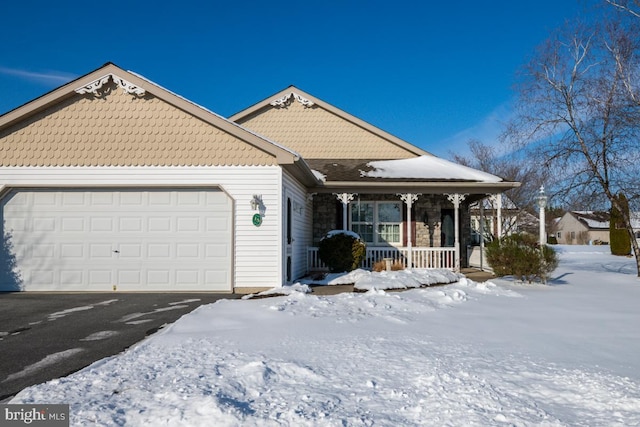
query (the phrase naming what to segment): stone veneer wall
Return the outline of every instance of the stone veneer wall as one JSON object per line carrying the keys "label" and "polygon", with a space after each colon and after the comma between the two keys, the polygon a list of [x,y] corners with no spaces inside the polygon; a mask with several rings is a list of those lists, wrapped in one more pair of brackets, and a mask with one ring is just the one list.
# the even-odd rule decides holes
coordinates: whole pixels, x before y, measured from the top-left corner
{"label": "stone veneer wall", "polygon": [[[414,213],[412,217],[415,227],[415,236],[414,247],[441,247],[441,209],[453,209],[453,205],[445,195],[421,195],[414,204]],[[336,196],[332,194],[316,194],[313,199],[313,244],[317,245],[322,237],[329,231],[341,227],[342,218],[336,211],[338,201]],[[460,205],[460,233],[461,267],[467,266],[467,246],[471,244],[470,215],[469,203],[465,201]],[[359,196],[361,201],[401,201],[398,195],[364,194]],[[352,203],[357,203],[358,196],[356,195]]]}
{"label": "stone veneer wall", "polygon": [[317,246],[320,240],[325,236],[327,232],[336,228],[337,217],[336,208],[337,199],[335,195],[331,194],[317,194],[313,196],[313,245]]}

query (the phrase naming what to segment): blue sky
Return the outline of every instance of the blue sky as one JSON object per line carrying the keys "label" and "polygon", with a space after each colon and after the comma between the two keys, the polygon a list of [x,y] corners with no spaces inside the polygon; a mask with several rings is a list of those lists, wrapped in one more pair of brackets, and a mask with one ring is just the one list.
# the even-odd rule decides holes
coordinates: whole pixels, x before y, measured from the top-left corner
{"label": "blue sky", "polygon": [[108,62],[138,73],[166,88],[227,117],[292,84],[432,153],[449,159],[451,152],[464,152],[470,137],[491,144],[509,113],[517,70],[553,29],[581,11],[587,0],[489,1],[301,1],[193,1],[167,2],[109,1],[105,2],[55,1],[5,1],[0,14],[0,115]]}

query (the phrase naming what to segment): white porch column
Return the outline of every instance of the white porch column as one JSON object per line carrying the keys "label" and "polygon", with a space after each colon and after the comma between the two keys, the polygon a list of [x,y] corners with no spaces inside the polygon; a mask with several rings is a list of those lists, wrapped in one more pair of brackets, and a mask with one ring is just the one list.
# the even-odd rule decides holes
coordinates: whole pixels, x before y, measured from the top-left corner
{"label": "white porch column", "polygon": [[460,203],[465,200],[467,194],[448,194],[446,195],[449,201],[453,203],[454,207],[454,231],[455,263],[455,271],[458,272],[460,271],[460,257],[461,253],[460,249],[459,232],[459,211]]}
{"label": "white porch column", "polygon": [[494,207],[494,211],[496,212],[496,218],[497,216],[496,223],[495,236],[497,240],[500,240],[502,236],[502,214],[501,210],[502,206],[502,194],[495,194],[490,196],[490,198]]}
{"label": "white porch column", "polygon": [[343,230],[348,230],[348,204],[354,199],[355,193],[333,193],[343,205]]}
{"label": "white porch column", "polygon": [[479,204],[479,212],[480,222],[479,226],[480,236],[480,267],[481,271],[484,271],[484,233],[485,229],[484,210],[484,199],[482,199],[478,202]]}
{"label": "white porch column", "polygon": [[402,194],[397,194],[406,205],[407,207],[407,247],[408,251],[407,262],[407,268],[412,268],[412,215],[411,211],[413,202],[415,202],[420,194],[406,193]]}
{"label": "white porch column", "polygon": [[497,235],[499,240],[501,239],[502,235],[502,194],[500,193],[496,195],[497,205],[497,222],[498,220],[497,229]]}
{"label": "white porch column", "polygon": [[547,204],[547,197],[544,190],[543,184],[540,188],[539,193],[536,199],[539,209],[539,244],[542,252],[544,246],[546,245],[546,227],[545,212],[545,208]]}

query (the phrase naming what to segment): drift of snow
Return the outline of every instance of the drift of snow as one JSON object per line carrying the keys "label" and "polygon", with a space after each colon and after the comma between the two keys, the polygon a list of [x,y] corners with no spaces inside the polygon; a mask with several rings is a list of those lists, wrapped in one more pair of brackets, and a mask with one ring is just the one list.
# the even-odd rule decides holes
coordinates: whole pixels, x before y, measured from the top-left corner
{"label": "drift of snow", "polygon": [[[465,276],[445,269],[408,269],[396,271],[391,271],[373,272],[362,269],[357,269],[347,273],[329,273],[322,279],[304,279],[300,281],[303,284],[328,285],[334,285],[353,284],[355,290],[370,290],[375,289],[380,290],[401,289],[416,288],[433,285],[454,283]],[[280,288],[275,288],[272,293],[277,294]]]}
{"label": "drift of snow", "polygon": [[391,178],[430,179],[458,180],[486,182],[503,182],[502,178],[434,156],[423,155],[418,157],[398,160],[386,160],[369,162],[367,165],[374,169],[370,171],[361,171],[361,176],[366,177]]}
{"label": "drift of snow", "polygon": [[199,308],[119,356],[104,359],[72,375],[23,390],[10,403],[70,403],[72,425],[270,426],[283,425],[310,426],[506,425],[521,426],[619,426],[640,425],[640,290],[633,259],[609,255],[607,247],[564,247],[560,249],[560,265],[548,285],[519,285],[503,279],[479,284],[464,278],[453,284],[388,293],[376,287],[368,292],[321,296],[295,291],[286,296],[252,300],[223,300]]}

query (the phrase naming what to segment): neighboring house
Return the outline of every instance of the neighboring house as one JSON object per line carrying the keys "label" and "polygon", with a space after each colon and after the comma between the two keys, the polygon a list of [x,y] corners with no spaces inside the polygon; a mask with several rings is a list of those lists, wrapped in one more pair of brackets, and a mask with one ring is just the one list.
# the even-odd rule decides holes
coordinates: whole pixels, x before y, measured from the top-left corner
{"label": "neighboring house", "polygon": [[[609,244],[610,216],[609,212],[601,211],[570,211],[566,213],[557,221],[555,234],[558,244],[576,244],[580,245],[597,243],[604,244]],[[636,238],[640,238],[640,215],[636,212],[632,212],[632,225],[636,235]]]}
{"label": "neighboring house", "polygon": [[556,224],[556,238],[558,244],[575,244],[582,245],[596,242],[607,244],[609,243],[609,213],[600,211],[569,211],[564,214]]}
{"label": "neighboring house", "polygon": [[0,117],[0,205],[4,242],[0,258],[0,290],[67,291],[204,291],[249,292],[283,285],[323,267],[317,258],[317,244],[327,231],[345,227],[358,232],[368,243],[366,266],[383,257],[397,258],[414,267],[460,268],[469,240],[469,204],[519,185],[436,157],[292,86],[226,119],[134,73],[108,64],[5,114]]}

